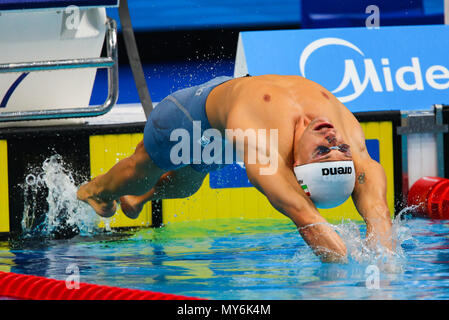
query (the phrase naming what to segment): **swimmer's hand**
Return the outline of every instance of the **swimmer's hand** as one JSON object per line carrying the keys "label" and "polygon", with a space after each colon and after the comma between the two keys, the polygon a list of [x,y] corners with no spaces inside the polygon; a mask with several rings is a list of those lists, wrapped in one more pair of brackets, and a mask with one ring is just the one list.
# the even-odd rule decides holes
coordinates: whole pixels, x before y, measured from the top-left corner
{"label": "swimmer's hand", "polygon": [[391,216],[386,197],[387,193],[387,182],[385,172],[381,164],[374,160],[372,160],[366,150],[365,150],[361,158],[355,164],[357,177],[354,190],[352,195],[352,199],[359,213],[364,220],[367,226],[367,238],[372,242],[371,246],[375,246],[378,242],[384,247],[392,251],[395,246],[392,240],[392,225]]}
{"label": "swimmer's hand", "polygon": [[380,245],[386,249],[392,252],[396,245],[392,235],[392,223],[390,218],[385,217],[389,212],[380,217],[373,217],[366,219],[367,225],[367,233],[366,240],[367,238],[367,243],[371,248],[375,248]]}
{"label": "swimmer's hand", "polygon": [[82,201],[88,204],[93,208],[96,213],[102,217],[107,218],[112,217],[115,213],[117,209],[117,202],[114,200],[110,201],[106,201],[101,199],[93,193],[92,189],[95,184],[95,180],[94,180],[82,185],[77,192],[77,198]]}
{"label": "swimmer's hand", "polygon": [[306,225],[297,229],[301,235],[321,261],[325,263],[347,263],[347,248],[332,226],[324,220],[322,220],[316,223]]}

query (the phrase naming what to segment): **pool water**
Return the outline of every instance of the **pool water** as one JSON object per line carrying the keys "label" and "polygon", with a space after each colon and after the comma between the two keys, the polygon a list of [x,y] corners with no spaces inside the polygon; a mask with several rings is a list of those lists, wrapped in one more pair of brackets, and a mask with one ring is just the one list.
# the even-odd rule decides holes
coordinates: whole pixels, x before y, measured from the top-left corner
{"label": "pool water", "polygon": [[[213,299],[449,299],[449,221],[435,221],[406,217],[410,214],[405,210],[394,220],[393,237],[397,245],[392,254],[387,254],[383,248],[366,246],[365,225],[349,221],[329,221],[348,247],[348,262],[339,264],[322,263],[305,243],[289,219],[221,219],[206,221],[193,221],[169,224],[157,229],[150,228],[119,232],[109,229],[107,219],[103,230],[98,227],[100,219],[90,207],[76,199],[75,173],[66,165],[61,157],[55,155],[44,161],[41,168],[32,168],[21,186],[24,191],[24,209],[22,223],[23,236],[12,240],[0,242],[0,270],[48,277],[62,280],[73,279],[77,273],[81,282],[123,287]],[[48,194],[45,208],[37,208],[41,194]]]}
{"label": "pool water", "polygon": [[[158,229],[143,229],[125,232],[111,232],[91,235],[77,236],[68,240],[58,240],[27,238],[6,242],[0,242],[0,270],[26,274],[38,275],[63,280],[78,270],[82,282],[156,291],[213,299],[449,299],[449,221],[433,221],[413,218],[394,221],[398,243],[396,254],[387,261],[375,251],[367,252],[363,247],[365,225],[346,221],[334,223],[349,249],[350,255],[348,262],[343,264],[322,263],[311,251],[299,235],[292,223],[285,220],[255,220],[231,219],[171,224]],[[369,278],[378,271],[379,278]]]}

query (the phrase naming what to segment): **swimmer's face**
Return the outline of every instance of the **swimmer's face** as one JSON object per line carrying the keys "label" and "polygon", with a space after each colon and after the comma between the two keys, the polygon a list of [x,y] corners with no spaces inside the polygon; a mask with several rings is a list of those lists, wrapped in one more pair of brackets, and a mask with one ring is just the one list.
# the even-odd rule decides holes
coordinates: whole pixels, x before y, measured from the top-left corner
{"label": "swimmer's face", "polygon": [[340,134],[328,119],[319,117],[321,118],[316,118],[309,123],[299,141],[298,152],[298,157],[299,165],[316,162],[353,160],[352,159],[351,151],[349,146],[342,138]]}

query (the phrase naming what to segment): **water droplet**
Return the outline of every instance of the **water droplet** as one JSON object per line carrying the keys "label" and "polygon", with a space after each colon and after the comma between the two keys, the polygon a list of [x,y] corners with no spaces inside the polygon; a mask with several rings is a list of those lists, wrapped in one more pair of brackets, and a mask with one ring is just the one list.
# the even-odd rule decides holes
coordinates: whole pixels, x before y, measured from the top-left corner
{"label": "water droplet", "polygon": [[36,177],[32,174],[28,174],[25,179],[26,184],[30,186],[34,186],[36,183]]}

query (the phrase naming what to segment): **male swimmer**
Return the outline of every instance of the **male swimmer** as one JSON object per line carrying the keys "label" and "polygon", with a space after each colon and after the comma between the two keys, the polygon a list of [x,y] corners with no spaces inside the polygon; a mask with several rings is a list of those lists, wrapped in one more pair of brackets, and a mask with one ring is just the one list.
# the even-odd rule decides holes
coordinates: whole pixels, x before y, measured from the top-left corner
{"label": "male swimmer", "polygon": [[[123,211],[129,218],[136,218],[147,201],[163,199],[188,197],[197,191],[207,173],[220,167],[220,165],[195,161],[190,153],[191,164],[173,163],[171,149],[179,142],[169,137],[175,129],[182,128],[191,134],[199,124],[202,131],[215,128],[243,159],[249,180],[270,202],[273,207],[288,217],[294,222],[303,238],[322,261],[331,262],[344,261],[347,255],[346,246],[340,237],[319,213],[317,208],[329,208],[338,206],[351,195],[357,209],[367,225],[367,238],[373,243],[379,243],[388,249],[392,247],[390,214],[386,199],[386,176],[381,165],[370,158],[366,148],[364,134],[359,123],[353,115],[335,96],[318,84],[298,76],[264,75],[238,78],[218,77],[202,85],[177,91],[161,101],[151,113],[145,128],[143,141],[138,144],[133,155],[119,162],[106,173],[81,186],[77,194],[79,199],[90,204],[100,216],[109,217],[115,214],[118,199]],[[271,165],[261,161],[249,161],[252,147],[249,143],[236,144],[238,138],[235,134],[230,141],[226,134],[229,129],[242,132],[273,129],[277,130],[277,150],[268,150],[270,156],[276,155],[276,170],[264,175],[261,170]],[[197,143],[205,149],[204,139],[192,140],[191,146]]]}

